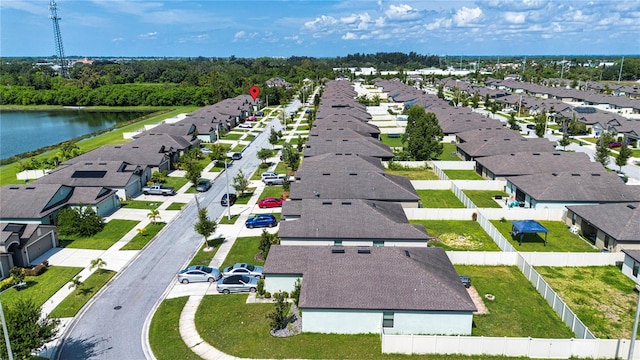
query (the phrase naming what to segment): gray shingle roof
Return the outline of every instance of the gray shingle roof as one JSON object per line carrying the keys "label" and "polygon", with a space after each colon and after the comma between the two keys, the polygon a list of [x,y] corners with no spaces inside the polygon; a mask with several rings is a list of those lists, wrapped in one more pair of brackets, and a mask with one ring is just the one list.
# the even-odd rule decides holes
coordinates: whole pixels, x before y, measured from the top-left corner
{"label": "gray shingle roof", "polygon": [[369,172],[384,172],[384,168],[380,159],[375,157],[353,154],[337,154],[327,153],[321,155],[305,158],[296,173],[296,178],[302,178],[308,176],[317,176],[323,173],[353,172],[354,171],[360,172],[364,171]]}
{"label": "gray shingle roof", "polygon": [[476,140],[457,144],[457,147],[465,153],[474,158],[502,154],[507,154],[519,152],[554,152],[556,144],[544,138],[524,138],[514,139],[508,138],[493,138]]}
{"label": "gray shingle roof", "polygon": [[362,137],[357,138],[343,139],[317,138],[309,138],[304,153],[305,157],[315,156],[328,153],[346,153],[371,156],[383,159],[391,159],[394,155],[389,146],[371,137]]}
{"label": "gray shingle roof", "polygon": [[[401,205],[396,203],[351,199],[322,200],[318,199],[307,199],[298,201],[288,201],[283,204],[282,215],[287,220],[280,223],[279,235],[282,239],[289,238],[356,239],[378,239],[413,240],[426,242],[428,235],[423,226],[415,226],[408,221]],[[288,220],[294,217],[297,220]]]}
{"label": "gray shingle roof", "polygon": [[[9,185],[0,187],[0,218],[5,219],[28,219],[41,218],[58,209],[66,204],[66,199],[62,198],[58,203],[47,205],[54,197],[58,193],[65,190],[60,184],[30,184],[28,185]],[[63,187],[70,192],[71,188]]]}
{"label": "gray shingle roof", "polygon": [[607,203],[640,201],[640,186],[627,185],[614,173],[610,172],[598,173],[577,172],[575,173],[543,173],[511,177],[507,177],[508,181],[512,183],[518,188],[538,201],[571,202],[584,202]]}
{"label": "gray shingle roof", "polygon": [[476,158],[475,161],[498,177],[513,176],[541,173],[564,172],[582,172],[586,171],[591,173],[606,172],[600,163],[592,162],[586,153],[574,152],[541,152],[537,153],[527,152],[518,152],[516,153],[495,155],[491,156]]}
{"label": "gray shingle roof", "polygon": [[602,231],[619,241],[629,241],[640,242],[640,203],[618,203],[614,204],[606,204],[573,206],[567,206],[567,208]]}
{"label": "gray shingle roof", "polygon": [[103,146],[74,158],[65,161],[65,164],[71,164],[90,161],[123,161],[130,164],[156,166],[156,167],[168,160],[168,155],[162,151],[162,144],[148,144],[136,143],[135,141],[123,145],[107,146]]}
{"label": "gray shingle roof", "polygon": [[80,162],[68,165],[64,165],[44,176],[34,181],[34,183],[64,184],[69,186],[112,187],[124,188],[128,184],[132,177],[139,177],[143,169],[137,166],[127,168],[127,163],[120,161],[92,161],[90,162]]}
{"label": "gray shingle roof", "polygon": [[[406,247],[331,247],[309,246],[281,246],[272,246],[264,270],[267,281],[269,274],[303,274],[300,302],[300,308],[380,310],[447,311],[474,312],[477,308],[461,283],[455,270],[444,250],[434,247],[424,248]],[[345,253],[333,253],[332,249],[342,249]],[[359,250],[367,249],[370,253],[360,253]]]}
{"label": "gray shingle roof", "polygon": [[301,181],[291,184],[290,198],[294,200],[318,198],[323,199],[361,199],[387,201],[402,202],[418,202],[420,198],[408,178],[399,176],[382,173],[366,172],[351,172],[349,173],[330,173],[326,175],[307,177]]}

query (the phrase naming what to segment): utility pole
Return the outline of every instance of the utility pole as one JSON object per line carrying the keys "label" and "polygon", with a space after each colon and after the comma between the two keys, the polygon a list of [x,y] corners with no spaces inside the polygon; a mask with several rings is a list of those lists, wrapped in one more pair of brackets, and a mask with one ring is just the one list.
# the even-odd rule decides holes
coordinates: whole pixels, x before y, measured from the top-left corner
{"label": "utility pole", "polygon": [[229,222],[231,220],[231,216],[230,207],[231,206],[230,202],[231,202],[229,190],[229,180],[228,173],[227,160],[225,157],[225,170],[226,182],[227,202],[228,218]]}
{"label": "utility pole", "polygon": [[622,58],[619,72],[618,83],[619,84],[621,80],[622,71],[623,67],[624,59],[624,55]]}

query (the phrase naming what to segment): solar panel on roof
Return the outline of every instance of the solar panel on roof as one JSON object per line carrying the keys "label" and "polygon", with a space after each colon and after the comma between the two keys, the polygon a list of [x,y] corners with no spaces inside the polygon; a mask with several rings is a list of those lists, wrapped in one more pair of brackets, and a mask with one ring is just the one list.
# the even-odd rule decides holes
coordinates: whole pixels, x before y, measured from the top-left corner
{"label": "solar panel on roof", "polygon": [[86,171],[79,170],[74,172],[71,176],[71,178],[102,178],[106,175],[107,171],[96,171],[98,170]]}

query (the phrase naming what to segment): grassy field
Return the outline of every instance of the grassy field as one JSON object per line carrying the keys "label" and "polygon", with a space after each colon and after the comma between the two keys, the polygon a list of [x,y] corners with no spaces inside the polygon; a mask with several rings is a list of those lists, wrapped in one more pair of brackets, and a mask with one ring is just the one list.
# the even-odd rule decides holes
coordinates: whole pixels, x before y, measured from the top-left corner
{"label": "grassy field", "polygon": [[179,297],[181,298],[167,299],[162,302],[154,314],[149,330],[149,342],[154,355],[159,360],[172,360],[176,359],[187,360],[200,360],[202,358],[189,349],[182,339],[179,332],[179,320],[180,314],[189,297]]}
{"label": "grassy field", "polygon": [[389,134],[381,134],[381,142],[391,147],[396,147],[401,148],[405,145],[402,141],[402,137],[401,133],[399,137],[389,137]]}
{"label": "grassy field", "polygon": [[2,306],[11,306],[21,299],[31,299],[37,306],[41,306],[54,294],[61,288],[68,285],[67,283],[77,275],[83,269],[78,267],[49,266],[45,272],[38,276],[27,276],[24,280],[28,286],[22,289],[12,289],[8,290],[2,294]]}
{"label": "grassy field", "polygon": [[254,237],[240,237],[236,239],[233,246],[226,257],[221,267],[222,268],[229,266],[235,263],[249,263],[255,265],[263,265],[265,261],[256,259],[256,255],[260,252],[258,248],[260,240],[260,236],[256,236]]}
{"label": "grassy field", "polygon": [[483,298],[485,294],[491,294],[495,296],[495,300],[491,301],[485,299],[484,303],[488,309],[489,314],[474,315],[474,327],[472,331],[473,336],[553,338],[571,338],[575,336],[529,282],[515,266],[509,267],[467,266],[455,265],[458,274],[471,276],[472,284]]}
{"label": "grassy field", "polygon": [[121,202],[121,207],[123,208],[138,209],[144,209],[151,210],[156,209],[163,203],[161,202],[148,201],[140,200],[127,200]]}
{"label": "grassy field", "polygon": [[183,177],[169,176],[168,178],[167,176],[164,186],[171,187],[172,187],[177,191],[185,185],[188,181],[187,179]]}
{"label": "grassy field", "polygon": [[[157,123],[168,118],[173,117],[182,113],[189,113],[199,108],[195,106],[187,106],[185,107],[178,107],[171,110],[166,110],[143,120],[139,122],[116,129],[107,133],[79,141],[77,145],[83,153],[95,149],[104,145],[117,144],[121,144],[131,141],[123,138],[123,133],[128,132],[132,132],[140,129],[145,125]],[[0,167],[0,185],[13,184],[20,184],[24,181],[17,180],[16,177],[20,165],[17,162]],[[53,157],[58,150],[56,149],[36,156],[35,157],[40,160]],[[146,110],[150,108],[144,107],[140,110]],[[134,111],[139,108],[134,108],[129,109]],[[90,110],[94,108],[87,108]],[[29,161],[27,159],[22,161]]]}
{"label": "grassy field", "polygon": [[538,221],[549,231],[547,237],[547,245],[544,247],[544,234],[525,234],[522,245],[518,245],[518,239],[511,236],[512,224],[510,220],[503,222],[499,220],[491,220],[492,224],[497,228],[516,250],[524,252],[532,251],[545,252],[597,252],[598,250],[594,248],[577,235],[570,232],[566,224],[559,221]]}
{"label": "grassy field", "polygon": [[157,235],[157,233],[167,224],[163,222],[158,222],[156,223],[151,223],[144,228],[145,230],[144,232],[140,232],[133,237],[126,245],[121,248],[121,250],[140,250]]}
{"label": "grassy field", "polygon": [[283,197],[283,187],[280,185],[273,185],[271,186],[266,186],[261,194],[259,198],[262,199],[268,197],[272,197],[279,198]]}
{"label": "grassy field", "polygon": [[51,313],[51,317],[57,318],[68,317],[74,317],[80,310],[116,273],[114,271],[103,269],[98,269],[86,279],[81,279],[82,284],[64,299]]}
{"label": "grassy field", "polygon": [[452,191],[448,190],[417,190],[418,195],[420,196],[423,208],[463,208],[465,207],[459,199],[455,195]]}
{"label": "grassy field", "polygon": [[223,140],[238,140],[245,134],[241,133],[229,133],[219,139]]}
{"label": "grassy field", "polygon": [[540,267],[536,269],[550,285],[593,333],[597,338],[624,339],[630,339],[638,296],[634,289],[635,283],[620,272],[618,268],[613,266],[605,267]]}
{"label": "grassy field", "polygon": [[69,248],[89,249],[106,250],[118,241],[127,233],[136,226],[140,222],[133,220],[129,220],[113,219],[105,224],[105,228],[97,234],[91,237],[65,236],[63,240],[60,241],[61,246]]}
{"label": "grassy field", "polygon": [[[429,235],[433,237],[438,237],[439,241],[430,241],[429,245],[441,247],[447,250],[453,250],[494,251],[501,251],[498,246],[480,226],[477,222],[469,220],[410,220],[411,223],[424,225]],[[462,242],[459,236],[465,236]]]}
{"label": "grassy field", "polygon": [[509,195],[505,191],[482,190],[463,190],[464,194],[479,208],[500,208],[501,206],[494,200],[494,196],[499,195],[503,196],[503,199]]}
{"label": "grassy field", "polygon": [[389,174],[397,175],[406,177],[411,180],[440,180],[433,170],[424,168],[417,168],[413,169],[409,168],[394,170],[386,168],[385,172]]}
{"label": "grassy field", "polygon": [[461,159],[456,155],[457,147],[456,149],[456,144],[447,143],[443,143],[443,150],[442,154],[438,159],[438,160],[443,161],[461,161]]}
{"label": "grassy field", "polygon": [[443,170],[444,173],[448,176],[450,180],[485,180],[480,175],[473,170]]}

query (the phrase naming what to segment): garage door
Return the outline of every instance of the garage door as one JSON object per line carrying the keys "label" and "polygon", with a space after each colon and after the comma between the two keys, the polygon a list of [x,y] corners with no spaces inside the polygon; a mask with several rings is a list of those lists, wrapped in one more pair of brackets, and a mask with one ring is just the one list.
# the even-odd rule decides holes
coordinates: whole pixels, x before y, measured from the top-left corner
{"label": "garage door", "polygon": [[37,258],[42,255],[53,247],[52,242],[52,232],[35,241],[31,244],[27,245],[27,254],[30,262],[33,262]]}

